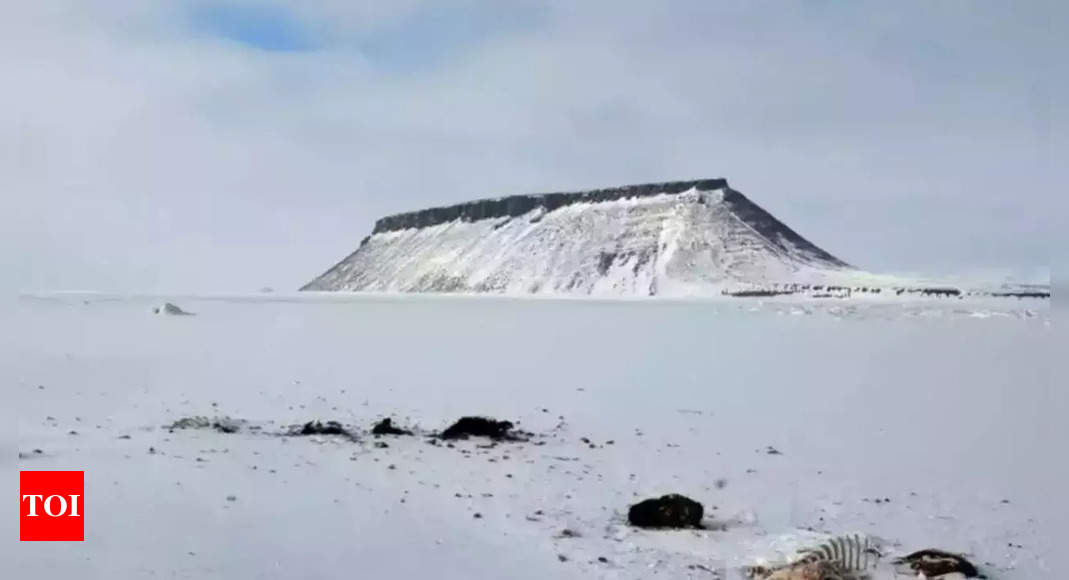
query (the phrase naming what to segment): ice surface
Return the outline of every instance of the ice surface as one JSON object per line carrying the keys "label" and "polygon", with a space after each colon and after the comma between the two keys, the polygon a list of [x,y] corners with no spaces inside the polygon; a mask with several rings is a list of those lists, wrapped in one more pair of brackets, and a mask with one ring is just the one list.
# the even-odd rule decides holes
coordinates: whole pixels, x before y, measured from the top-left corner
{"label": "ice surface", "polygon": [[[17,468],[86,470],[85,543],[18,543],[15,517],[5,518],[9,540],[0,547],[0,561],[26,578],[637,578],[726,577],[743,564],[779,559],[830,534],[857,532],[879,536],[900,551],[932,547],[966,552],[994,578],[1035,580],[1060,576],[1058,554],[1068,537],[1066,389],[1053,378],[1053,331],[1045,301],[724,301],[528,300],[430,296],[291,295],[134,297],[84,294],[26,297],[0,306],[0,376],[14,413],[0,439],[10,474]],[[489,450],[464,441],[454,449],[428,445],[422,438],[388,439],[387,449],[327,437],[281,438],[269,432],[312,419],[334,419],[366,429],[384,415],[425,430],[441,429],[462,414],[486,414],[518,421],[522,429],[547,434],[544,445],[505,444]],[[629,503],[672,491],[703,501],[713,530],[670,532],[632,530],[622,523]],[[235,417],[263,427],[263,433],[162,429],[177,419],[194,415]],[[159,318],[151,310],[168,300],[199,315]]]}

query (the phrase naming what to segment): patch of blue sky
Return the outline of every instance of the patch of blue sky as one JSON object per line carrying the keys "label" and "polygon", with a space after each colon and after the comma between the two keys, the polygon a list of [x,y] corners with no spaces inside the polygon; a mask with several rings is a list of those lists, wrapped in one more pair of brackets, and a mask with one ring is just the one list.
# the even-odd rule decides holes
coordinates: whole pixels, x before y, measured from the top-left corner
{"label": "patch of blue sky", "polygon": [[320,46],[321,42],[289,11],[283,7],[275,5],[251,5],[232,3],[212,3],[198,5],[191,10],[191,24],[198,31],[266,51],[280,51],[287,52],[311,50]]}

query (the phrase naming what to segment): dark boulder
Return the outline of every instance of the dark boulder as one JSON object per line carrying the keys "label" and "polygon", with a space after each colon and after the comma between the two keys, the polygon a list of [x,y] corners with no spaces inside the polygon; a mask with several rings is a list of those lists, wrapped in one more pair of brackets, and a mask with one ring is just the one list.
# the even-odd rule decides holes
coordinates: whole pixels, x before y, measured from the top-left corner
{"label": "dark boulder", "polygon": [[960,555],[936,549],[927,549],[912,553],[895,561],[896,566],[907,569],[915,574],[920,574],[931,579],[946,574],[959,573],[968,578],[980,577],[978,570],[973,564]]}
{"label": "dark boulder", "polygon": [[399,428],[393,425],[391,418],[387,417],[374,425],[372,429],[372,434],[377,436],[386,435],[396,435],[400,436],[405,435],[413,435],[412,431]]}
{"label": "dark boulder", "polygon": [[304,424],[298,429],[293,430],[290,434],[299,436],[320,435],[338,435],[347,437],[351,439],[355,439],[354,435],[337,421],[328,421],[325,423],[315,420]]}
{"label": "dark boulder", "polygon": [[678,494],[670,494],[657,498],[647,499],[631,506],[628,515],[628,520],[631,525],[644,528],[702,528],[701,522],[704,512],[703,506],[698,502]]}
{"label": "dark boulder", "polygon": [[485,437],[497,441],[525,441],[528,434],[513,430],[514,424],[509,421],[502,421],[485,417],[467,416],[460,419],[441,433],[440,438],[445,440],[466,439],[470,437]]}

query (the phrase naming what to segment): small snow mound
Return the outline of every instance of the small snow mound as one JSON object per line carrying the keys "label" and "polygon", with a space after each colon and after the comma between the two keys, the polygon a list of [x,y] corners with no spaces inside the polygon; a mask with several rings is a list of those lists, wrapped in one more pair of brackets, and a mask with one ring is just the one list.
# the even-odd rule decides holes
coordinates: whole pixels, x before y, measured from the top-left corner
{"label": "small snow mound", "polygon": [[189,316],[194,315],[194,313],[185,311],[173,303],[167,302],[162,306],[156,308],[152,311],[156,314],[183,316]]}

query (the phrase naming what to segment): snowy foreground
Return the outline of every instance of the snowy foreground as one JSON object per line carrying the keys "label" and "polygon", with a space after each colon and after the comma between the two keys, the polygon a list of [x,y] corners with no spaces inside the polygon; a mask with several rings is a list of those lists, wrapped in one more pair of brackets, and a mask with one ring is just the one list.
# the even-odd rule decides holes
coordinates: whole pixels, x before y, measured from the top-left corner
{"label": "snowy foreground", "polygon": [[[4,519],[8,540],[0,544],[0,559],[13,578],[627,578],[738,578],[740,566],[778,559],[829,536],[857,531],[884,539],[893,554],[936,547],[965,553],[992,578],[1037,580],[1064,576],[1059,553],[1068,542],[1066,390],[1053,379],[1051,311],[1046,301],[863,303],[512,300],[435,297],[139,297],[57,295],[20,298],[0,306],[0,369],[10,429],[0,432],[10,498],[15,495],[17,470],[85,470],[85,543],[19,543],[14,513]],[[641,531],[626,526],[627,507],[641,498],[679,492],[705,503],[707,530]],[[533,443],[430,445],[426,435],[469,413],[510,419],[537,435]],[[278,432],[313,419],[336,420],[364,432],[386,415],[424,435],[404,438],[281,437]],[[180,418],[200,415],[248,421],[239,433],[163,428]],[[153,314],[166,301],[196,316]]]}

